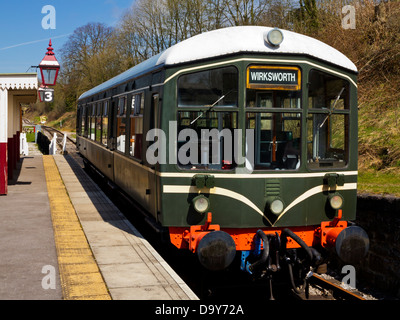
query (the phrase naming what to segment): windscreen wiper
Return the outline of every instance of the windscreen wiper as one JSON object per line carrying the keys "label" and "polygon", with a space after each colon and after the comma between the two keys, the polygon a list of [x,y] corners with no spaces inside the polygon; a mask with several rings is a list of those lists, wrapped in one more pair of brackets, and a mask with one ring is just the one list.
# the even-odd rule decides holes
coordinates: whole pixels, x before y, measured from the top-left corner
{"label": "windscreen wiper", "polygon": [[208,108],[204,113],[203,110],[200,115],[190,123],[191,125],[197,121],[197,120],[203,116],[205,112],[208,112],[212,110],[215,106],[229,94],[234,90],[230,90],[229,92],[223,95],[219,98],[211,105]]}
{"label": "windscreen wiper", "polygon": [[326,121],[331,115],[332,113],[335,109],[335,107],[342,94],[345,89],[345,87],[343,87],[340,92],[336,98],[333,106],[332,109],[329,110],[329,114],[325,117],[324,121],[321,123],[320,128],[322,128]]}

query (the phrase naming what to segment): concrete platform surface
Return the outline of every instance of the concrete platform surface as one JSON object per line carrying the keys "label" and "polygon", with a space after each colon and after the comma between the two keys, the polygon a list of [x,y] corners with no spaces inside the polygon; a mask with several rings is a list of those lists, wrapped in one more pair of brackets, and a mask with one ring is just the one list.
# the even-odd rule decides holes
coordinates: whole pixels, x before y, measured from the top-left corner
{"label": "concrete platform surface", "polygon": [[0,300],[62,300],[62,294],[59,275],[59,271],[52,224],[42,157],[23,157],[14,175],[14,179],[9,181],[8,196],[0,196]]}
{"label": "concrete platform surface", "polygon": [[55,155],[54,158],[68,193],[102,274],[113,299],[118,300],[197,300],[197,296],[192,291],[171,268],[106,196],[84,171],[80,165],[70,156]]}
{"label": "concrete platform surface", "polygon": [[[32,156],[22,157],[14,180],[9,182],[9,195],[0,197],[0,300],[61,300],[65,299],[124,300],[199,300],[192,291],[113,204],[83,170],[80,164],[70,155],[43,156],[33,152]],[[107,287],[94,293],[88,293],[92,286]]]}

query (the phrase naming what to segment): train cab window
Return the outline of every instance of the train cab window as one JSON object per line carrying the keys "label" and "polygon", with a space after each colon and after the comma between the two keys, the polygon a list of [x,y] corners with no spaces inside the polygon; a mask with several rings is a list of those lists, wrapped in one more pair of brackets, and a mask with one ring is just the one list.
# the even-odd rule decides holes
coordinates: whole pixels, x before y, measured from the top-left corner
{"label": "train cab window", "polygon": [[246,97],[246,105],[247,109],[246,118],[246,129],[250,129],[254,130],[255,147],[254,154],[254,170],[295,170],[299,168],[301,157],[301,91],[279,90],[270,90],[248,89]]}
{"label": "train cab window", "polygon": [[109,101],[105,101],[103,105],[102,127],[102,134],[101,143],[106,146],[108,145],[108,121],[109,105]]}
{"label": "train cab window", "polygon": [[238,71],[234,66],[230,66],[182,75],[178,80],[178,150],[177,160],[180,168],[190,170],[232,170],[236,167],[234,153],[237,148],[234,144],[234,132],[238,127]]}
{"label": "train cab window", "polygon": [[238,70],[234,67],[225,67],[192,73],[181,76],[178,80],[178,107],[210,107],[214,106],[221,107],[238,107]]}
{"label": "train cab window", "polygon": [[118,101],[117,116],[117,150],[121,152],[125,153],[125,149],[126,127],[126,97],[120,97]]}
{"label": "train cab window", "polygon": [[347,81],[337,77],[317,70],[311,70],[309,76],[309,84],[307,126],[307,148],[308,166],[312,169],[330,169],[342,168],[347,165],[349,156],[349,84]]}
{"label": "train cab window", "polygon": [[144,103],[144,96],[143,92],[138,94],[134,94],[131,99],[131,103],[130,126],[130,145],[129,143],[130,149],[130,155],[138,159],[142,160],[142,147],[143,125]]}
{"label": "train cab window", "polygon": [[234,144],[235,138],[234,130],[238,128],[238,116],[237,112],[208,112],[204,115],[200,112],[191,112],[183,111],[178,113],[178,163],[181,168],[192,170],[230,170],[236,168],[234,151],[237,149]]}

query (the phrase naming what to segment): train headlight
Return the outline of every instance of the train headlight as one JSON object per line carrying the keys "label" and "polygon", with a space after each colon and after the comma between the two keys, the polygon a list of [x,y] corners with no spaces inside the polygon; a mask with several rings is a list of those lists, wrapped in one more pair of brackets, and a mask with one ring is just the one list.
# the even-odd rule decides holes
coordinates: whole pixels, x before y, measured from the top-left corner
{"label": "train headlight", "polygon": [[210,204],[210,202],[208,198],[207,198],[203,195],[199,195],[193,199],[193,205],[196,211],[200,213],[204,213],[209,210]]}
{"label": "train headlight", "polygon": [[340,194],[336,193],[335,194],[331,194],[329,197],[329,202],[332,208],[336,210],[338,210],[342,208],[344,200],[342,196]]}
{"label": "train headlight", "polygon": [[266,41],[272,45],[274,46],[278,46],[282,43],[284,38],[283,34],[281,30],[277,28],[275,28],[271,30],[264,36],[265,41]]}
{"label": "train headlight", "polygon": [[282,213],[284,209],[284,204],[282,200],[278,197],[274,197],[274,198],[269,199],[268,204],[269,204],[269,208],[272,213],[276,215],[278,215]]}

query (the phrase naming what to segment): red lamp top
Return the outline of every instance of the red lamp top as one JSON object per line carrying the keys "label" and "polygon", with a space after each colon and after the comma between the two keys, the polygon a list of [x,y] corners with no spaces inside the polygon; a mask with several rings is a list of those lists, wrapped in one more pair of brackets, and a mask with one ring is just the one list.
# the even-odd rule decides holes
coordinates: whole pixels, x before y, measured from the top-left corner
{"label": "red lamp top", "polygon": [[60,65],[55,57],[52,46],[51,39],[50,40],[48,49],[48,51],[43,59],[39,65],[40,70],[42,79],[42,82],[44,86],[52,86],[56,85],[56,84],[58,73],[60,69]]}
{"label": "red lamp top", "polygon": [[46,49],[48,50],[44,57],[39,66],[41,68],[60,68],[60,65],[57,60],[53,51],[51,39],[50,38],[49,47]]}

